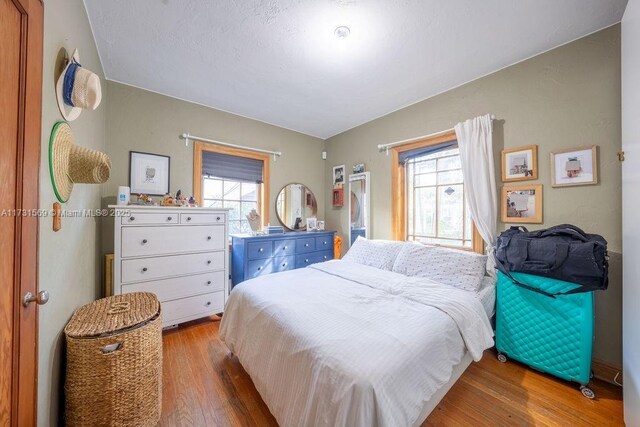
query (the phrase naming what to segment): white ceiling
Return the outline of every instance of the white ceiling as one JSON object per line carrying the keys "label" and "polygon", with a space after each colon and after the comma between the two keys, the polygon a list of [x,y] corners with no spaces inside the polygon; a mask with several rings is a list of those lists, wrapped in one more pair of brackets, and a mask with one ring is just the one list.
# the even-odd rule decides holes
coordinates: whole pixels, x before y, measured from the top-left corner
{"label": "white ceiling", "polygon": [[[252,118],[322,138],[326,138],[366,122],[620,21],[628,0],[213,0],[84,0],[107,79],[124,83]],[[332,32],[339,25],[349,25],[352,34],[345,40],[337,39]]]}

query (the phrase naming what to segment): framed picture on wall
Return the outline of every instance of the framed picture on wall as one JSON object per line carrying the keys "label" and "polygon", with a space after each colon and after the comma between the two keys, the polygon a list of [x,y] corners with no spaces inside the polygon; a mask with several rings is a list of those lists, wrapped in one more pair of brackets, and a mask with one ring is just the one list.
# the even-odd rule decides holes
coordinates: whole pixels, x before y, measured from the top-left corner
{"label": "framed picture on wall", "polygon": [[168,156],[132,151],[130,151],[129,180],[130,192],[134,194],[164,195],[169,192],[170,174],[170,157]]}
{"label": "framed picture on wall", "polygon": [[558,187],[584,185],[592,185],[598,183],[597,159],[597,146],[577,148],[551,152],[551,181],[553,187]]}
{"label": "framed picture on wall", "polygon": [[540,184],[532,184],[530,185],[502,186],[501,215],[501,220],[506,223],[542,223],[543,215],[543,186]]}
{"label": "framed picture on wall", "polygon": [[333,185],[335,186],[344,184],[345,180],[345,165],[342,165],[338,166],[334,166],[333,169]]}
{"label": "framed picture on wall", "polygon": [[519,147],[506,149],[502,151],[502,181],[506,182],[530,180],[534,180],[538,178],[537,154],[537,145]]}

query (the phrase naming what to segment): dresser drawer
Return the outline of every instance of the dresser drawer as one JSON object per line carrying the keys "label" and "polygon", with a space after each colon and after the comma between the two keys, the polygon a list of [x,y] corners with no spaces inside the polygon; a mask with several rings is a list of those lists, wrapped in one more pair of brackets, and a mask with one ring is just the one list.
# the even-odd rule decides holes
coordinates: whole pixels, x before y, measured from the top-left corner
{"label": "dresser drawer", "polygon": [[200,226],[187,227],[178,225],[165,227],[122,227],[121,252],[121,257],[146,256],[186,252],[221,250],[225,249],[225,227],[222,225]]}
{"label": "dresser drawer", "polygon": [[278,240],[274,241],[274,247],[273,256],[286,256],[295,254],[296,240]]}
{"label": "dresser drawer", "polygon": [[188,276],[131,284],[122,286],[122,293],[143,292],[151,292],[157,295],[159,301],[164,301],[217,291],[223,291],[225,288],[226,275],[225,271],[217,271],[217,272]]}
{"label": "dresser drawer", "polygon": [[317,237],[315,238],[316,250],[320,251],[321,250],[326,250],[333,249],[333,242],[331,238],[331,236],[326,236],[324,237]]}
{"label": "dresser drawer", "polygon": [[291,270],[295,269],[295,256],[289,256],[285,257],[278,257],[273,259],[273,272],[279,272]]}
{"label": "dresser drawer", "polygon": [[321,252],[317,252],[306,254],[300,254],[295,257],[295,268],[303,268],[309,265],[330,260],[333,259],[333,251],[323,251]]}
{"label": "dresser drawer", "polygon": [[274,268],[273,259],[261,259],[247,262],[247,269],[245,273],[245,281],[259,276],[265,274],[273,273],[275,271]]}
{"label": "dresser drawer", "polygon": [[121,260],[121,282],[126,283],[146,281],[183,275],[216,271],[225,269],[225,251],[217,251],[219,252],[202,253],[182,255],[166,256],[162,256],[153,258],[133,259]]}
{"label": "dresser drawer", "polygon": [[226,213],[180,213],[180,224],[224,224],[226,220]]}
{"label": "dresser drawer", "polygon": [[315,238],[313,237],[309,237],[307,238],[302,238],[296,239],[296,242],[295,253],[303,253],[312,252],[316,250],[315,243]]}
{"label": "dresser drawer", "polygon": [[179,220],[179,213],[157,213],[135,212],[131,212],[131,216],[121,216],[121,224],[126,225],[147,225],[170,224],[178,224]]}
{"label": "dresser drawer", "polygon": [[247,256],[249,260],[258,259],[270,258],[273,253],[273,241],[260,241],[258,242],[252,242],[247,244]]}
{"label": "dresser drawer", "polygon": [[162,317],[163,325],[170,325],[185,318],[195,318],[222,312],[224,309],[224,290],[218,292],[205,294],[163,302],[161,303]]}

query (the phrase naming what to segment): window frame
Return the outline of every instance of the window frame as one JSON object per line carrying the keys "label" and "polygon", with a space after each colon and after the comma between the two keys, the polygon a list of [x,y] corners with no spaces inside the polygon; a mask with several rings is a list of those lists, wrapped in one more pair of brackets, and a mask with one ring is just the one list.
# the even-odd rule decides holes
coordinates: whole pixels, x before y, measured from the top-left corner
{"label": "window frame", "polygon": [[269,223],[269,206],[270,184],[270,155],[265,153],[261,153],[233,147],[229,147],[206,143],[199,141],[194,141],[193,170],[193,190],[194,196],[199,206],[203,206],[203,189],[204,177],[202,174],[202,156],[203,152],[211,152],[230,155],[240,157],[255,159],[263,161],[263,182],[258,186],[259,192],[257,199],[258,205],[258,211],[261,217],[262,225]]}
{"label": "window frame", "polygon": [[[439,144],[454,140],[458,140],[454,130],[449,130],[428,137],[410,141],[404,144],[395,146],[389,149],[391,159],[392,181],[391,189],[392,217],[392,239],[402,241],[406,240],[407,234],[407,199],[406,166],[399,164],[399,157],[401,153],[411,150]],[[484,242],[477,229],[472,223],[472,244],[471,248],[458,247],[443,245],[442,246],[471,251],[479,253],[484,253]]]}

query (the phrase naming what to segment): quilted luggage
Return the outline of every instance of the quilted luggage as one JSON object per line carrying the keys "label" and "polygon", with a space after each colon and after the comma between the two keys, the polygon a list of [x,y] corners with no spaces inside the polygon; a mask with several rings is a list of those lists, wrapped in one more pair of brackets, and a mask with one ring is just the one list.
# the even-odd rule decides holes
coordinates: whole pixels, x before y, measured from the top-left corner
{"label": "quilted luggage", "polygon": [[594,301],[593,292],[566,293],[579,285],[555,279],[515,272],[511,273],[517,283],[502,272],[498,272],[496,323],[496,347],[499,361],[506,362],[508,357],[526,364],[533,368],[567,380],[579,383],[584,396],[591,399],[595,397],[593,391],[587,386],[590,381],[594,331]]}

